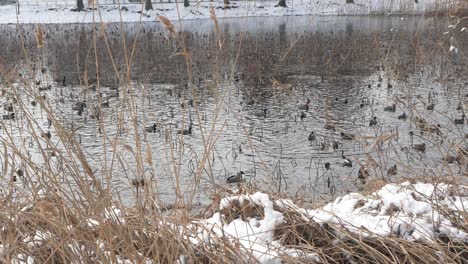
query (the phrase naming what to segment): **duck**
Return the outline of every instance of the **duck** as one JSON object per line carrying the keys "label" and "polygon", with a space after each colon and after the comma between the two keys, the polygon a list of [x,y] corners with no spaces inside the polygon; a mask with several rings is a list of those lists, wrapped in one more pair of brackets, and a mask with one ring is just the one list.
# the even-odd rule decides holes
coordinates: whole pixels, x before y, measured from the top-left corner
{"label": "duck", "polygon": [[191,135],[192,133],[192,124],[190,124],[188,129],[183,129],[178,131],[178,134],[187,135]]}
{"label": "duck", "polygon": [[242,171],[239,172],[235,175],[229,176],[226,181],[228,182],[226,183],[234,183],[241,182],[243,178],[242,175],[246,174]]}
{"label": "duck", "polygon": [[451,155],[447,155],[443,157],[443,161],[449,164],[453,164],[457,159],[457,157]]}
{"label": "duck", "polygon": [[376,126],[378,123],[377,117],[376,116],[372,116],[374,117],[369,121],[369,126]]}
{"label": "duck", "polygon": [[45,132],[47,133],[42,133],[42,137],[44,138],[51,139],[51,135],[50,131]]}
{"label": "duck", "polygon": [[401,120],[405,120],[407,117],[406,113],[404,111],[402,114],[398,116],[398,119]]}
{"label": "duck", "polygon": [[414,144],[413,148],[415,148],[413,149],[419,152],[425,153],[426,149],[426,147],[425,143],[420,143],[422,144]]}
{"label": "duck", "polygon": [[267,110],[265,107],[262,111],[254,114],[255,116],[260,117],[266,118],[267,116]]}
{"label": "duck", "polygon": [[304,110],[308,111],[309,109],[310,99],[307,99],[305,104],[302,104],[298,106],[299,111],[300,110]]}
{"label": "duck", "polygon": [[426,106],[426,110],[431,111],[433,111],[435,106],[435,105],[436,104],[432,103]]}
{"label": "duck", "polygon": [[394,103],[390,106],[388,106],[384,107],[384,111],[391,112],[395,112],[396,110],[396,104]]}
{"label": "duck", "polygon": [[300,115],[300,117],[301,121],[306,118],[306,114],[302,111]]}
{"label": "duck", "polygon": [[355,135],[353,134],[341,132],[342,133],[340,133],[343,140],[353,140],[355,139]]}
{"label": "duck", "polygon": [[157,131],[157,124],[155,124],[151,125],[153,126],[145,127],[145,132],[150,133],[156,133]]}
{"label": "duck", "polygon": [[387,170],[387,175],[392,176],[396,175],[398,170],[397,171],[397,166],[396,164],[394,165]]}
{"label": "duck", "polygon": [[7,114],[3,115],[3,120],[14,120],[15,118],[15,113],[9,113],[11,114]]}
{"label": "duck", "polygon": [[336,141],[334,141],[332,145],[333,149],[336,150],[339,148],[339,143]]}
{"label": "duck", "polygon": [[139,188],[137,187],[142,187],[146,184],[145,183],[144,179],[139,180],[137,179],[132,179],[132,181],[131,182],[133,186]]}
{"label": "duck", "polygon": [[454,119],[454,124],[464,124],[465,120],[465,115],[463,114],[461,118],[462,119]]}
{"label": "duck", "polygon": [[367,170],[364,166],[361,166],[361,167],[358,172],[358,178],[362,180],[365,180],[369,175],[368,171]]}
{"label": "duck", "polygon": [[343,166],[348,167],[352,167],[352,161],[350,159],[346,158],[345,154],[344,156],[344,151],[342,151],[342,162]]}
{"label": "duck", "polygon": [[308,139],[308,141],[312,141],[316,140],[316,136],[314,131],[313,131],[309,134]]}

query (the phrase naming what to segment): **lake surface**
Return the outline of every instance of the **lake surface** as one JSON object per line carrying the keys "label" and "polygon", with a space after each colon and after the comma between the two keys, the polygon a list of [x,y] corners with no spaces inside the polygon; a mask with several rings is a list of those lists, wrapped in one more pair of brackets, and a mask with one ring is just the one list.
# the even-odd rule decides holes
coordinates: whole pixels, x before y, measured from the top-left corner
{"label": "lake surface", "polygon": [[[212,21],[182,21],[183,34],[173,37],[158,23],[125,24],[121,30],[118,24],[94,27],[100,34],[93,39],[93,25],[42,25],[46,35],[44,48],[37,49],[33,26],[21,26],[21,38],[15,26],[0,26],[0,57],[5,69],[22,74],[23,81],[10,84],[4,79],[2,105],[14,105],[15,120],[4,120],[0,136],[3,142],[15,141],[16,151],[10,146],[0,151],[17,167],[22,167],[31,175],[38,172],[26,160],[31,159],[39,168],[53,170],[66,184],[68,177],[63,160],[73,156],[65,150],[71,148],[57,139],[62,128],[73,129],[94,174],[125,201],[133,202],[136,192],[131,180],[145,178],[144,191],[167,204],[174,202],[177,196],[206,204],[213,193],[223,188],[236,189],[236,184],[226,184],[226,178],[243,170],[245,181],[254,186],[315,201],[346,192],[360,190],[369,182],[377,180],[426,179],[433,177],[465,177],[467,172],[464,155],[459,155],[466,147],[467,124],[455,124],[455,119],[461,119],[468,99],[467,37],[458,33],[460,26],[447,33],[448,20],[417,17],[299,17],[232,19],[221,20],[217,31]],[[39,96],[43,96],[56,122],[51,126]],[[51,139],[34,140],[33,131],[50,131]],[[455,37],[458,54],[449,53],[451,33]],[[43,154],[44,149],[53,149],[63,154],[55,158]],[[24,180],[15,185],[20,189],[35,183]],[[354,163],[352,167],[343,166],[343,155]],[[177,134],[181,130],[187,130],[192,123],[191,135]],[[358,177],[361,167],[366,167],[365,179]],[[354,140],[345,139],[340,133],[353,134]],[[453,163],[446,162],[448,156],[460,157]],[[76,107],[78,102],[87,104],[80,112]],[[395,103],[395,112],[383,110]],[[152,124],[156,124],[156,131],[146,131]],[[369,126],[375,115],[378,124]],[[424,153],[416,146],[425,143]],[[388,172],[395,164],[397,173]],[[95,77],[98,71],[100,78],[99,86]],[[310,99],[308,110],[302,106]],[[37,121],[33,127],[28,119]],[[126,66],[131,56],[131,68]],[[2,160],[3,172],[7,162]]]}

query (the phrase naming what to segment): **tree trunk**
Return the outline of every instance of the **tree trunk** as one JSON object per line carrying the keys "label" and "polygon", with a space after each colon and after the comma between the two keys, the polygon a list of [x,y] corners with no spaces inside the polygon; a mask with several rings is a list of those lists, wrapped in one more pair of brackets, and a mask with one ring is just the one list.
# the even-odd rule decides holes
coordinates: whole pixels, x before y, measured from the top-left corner
{"label": "tree trunk", "polygon": [[188,7],[189,5],[189,1],[188,0],[184,0],[184,7]]}
{"label": "tree trunk", "polygon": [[151,0],[146,0],[145,5],[145,9],[146,11],[150,10],[154,10],[153,9],[152,5]]}
{"label": "tree trunk", "polygon": [[277,7],[287,7],[286,2],[286,0],[280,0],[276,6]]}
{"label": "tree trunk", "polygon": [[84,5],[83,0],[77,0],[77,10],[80,11],[84,10]]}

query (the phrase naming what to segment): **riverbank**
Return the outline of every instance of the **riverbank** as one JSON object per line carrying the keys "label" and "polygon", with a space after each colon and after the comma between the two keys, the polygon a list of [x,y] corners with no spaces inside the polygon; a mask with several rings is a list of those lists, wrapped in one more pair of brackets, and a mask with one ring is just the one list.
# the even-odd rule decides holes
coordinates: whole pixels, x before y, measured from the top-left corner
{"label": "riverbank", "polygon": [[77,12],[75,7],[69,4],[39,5],[20,5],[19,9],[13,5],[0,6],[0,23],[6,24],[13,23],[89,23],[94,21],[101,22],[121,22],[156,21],[157,16],[161,15],[173,20],[209,19],[211,7],[213,7],[217,17],[222,18],[266,16],[292,16],[315,15],[411,15],[438,12],[443,12],[456,6],[457,2],[436,0],[424,1],[407,1],[385,0],[356,0],[348,5],[345,0],[332,0],[304,1],[286,1],[288,7],[277,7],[278,1],[232,1],[226,6],[222,1],[212,2],[190,2],[190,7],[184,7],[183,3],[153,3],[153,10],[145,11],[142,4],[123,4],[119,5],[111,4],[102,5],[96,8],[85,7],[85,11]]}
{"label": "riverbank", "polygon": [[399,184],[385,184],[368,195],[353,193],[339,197],[333,202],[314,209],[304,209],[296,202],[252,190],[243,185],[236,194],[213,195],[213,204],[195,217],[185,205],[177,205],[164,212],[155,204],[144,203],[134,207],[105,203],[105,197],[87,206],[67,205],[65,198],[49,193],[24,203],[10,205],[2,210],[0,221],[3,227],[2,243],[0,249],[2,260],[14,263],[45,263],[52,259],[56,262],[131,263],[309,263],[403,263],[409,260],[414,263],[462,263],[467,261],[468,231],[466,227],[466,209],[468,205],[468,187],[460,184],[403,182]]}

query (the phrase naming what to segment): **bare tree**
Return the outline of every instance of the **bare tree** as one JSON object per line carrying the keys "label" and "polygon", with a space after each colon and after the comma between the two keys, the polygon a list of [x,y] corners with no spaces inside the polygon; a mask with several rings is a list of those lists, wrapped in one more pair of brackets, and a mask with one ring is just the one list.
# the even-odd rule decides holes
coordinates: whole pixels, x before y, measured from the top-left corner
{"label": "bare tree", "polygon": [[145,5],[145,9],[146,11],[150,10],[154,10],[153,9],[152,5],[151,0],[146,0]]}
{"label": "bare tree", "polygon": [[277,5],[274,6],[276,7],[287,7],[286,2],[286,0],[280,0]]}
{"label": "bare tree", "polygon": [[81,11],[84,10],[84,5],[83,0],[77,0],[77,11]]}

